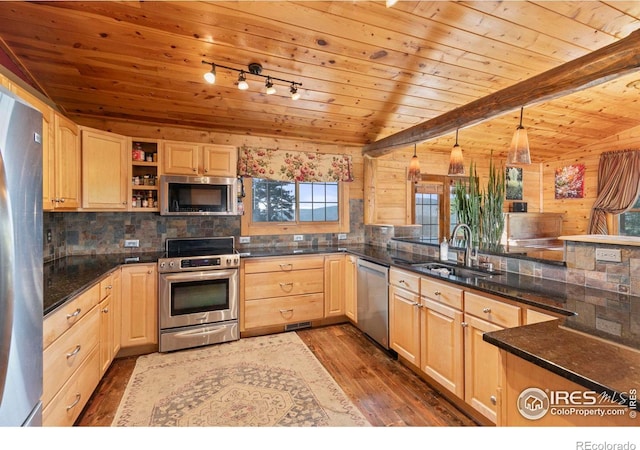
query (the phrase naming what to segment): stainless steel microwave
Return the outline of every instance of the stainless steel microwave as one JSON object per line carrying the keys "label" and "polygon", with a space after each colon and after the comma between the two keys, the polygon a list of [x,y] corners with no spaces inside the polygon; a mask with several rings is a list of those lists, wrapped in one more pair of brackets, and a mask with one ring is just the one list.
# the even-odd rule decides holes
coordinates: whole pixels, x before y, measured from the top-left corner
{"label": "stainless steel microwave", "polygon": [[238,215],[237,203],[238,191],[238,180],[232,177],[171,176],[165,175],[160,177],[160,215]]}

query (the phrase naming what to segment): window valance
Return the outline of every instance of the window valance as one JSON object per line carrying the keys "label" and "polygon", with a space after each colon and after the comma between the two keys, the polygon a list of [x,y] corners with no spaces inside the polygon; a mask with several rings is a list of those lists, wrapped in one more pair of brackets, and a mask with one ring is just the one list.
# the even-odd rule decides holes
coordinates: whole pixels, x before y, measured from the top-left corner
{"label": "window valance", "polygon": [[318,182],[353,181],[352,174],[352,156],[346,155],[313,153],[242,146],[239,152],[238,173],[242,176],[261,178],[282,181]]}

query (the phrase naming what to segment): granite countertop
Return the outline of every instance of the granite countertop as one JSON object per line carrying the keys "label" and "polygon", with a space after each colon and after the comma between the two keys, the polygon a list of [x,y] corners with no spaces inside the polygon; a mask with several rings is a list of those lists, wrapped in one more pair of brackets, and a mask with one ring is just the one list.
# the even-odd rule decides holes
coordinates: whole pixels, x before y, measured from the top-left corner
{"label": "granite countertop", "polygon": [[[379,264],[412,271],[422,276],[440,278],[448,282],[561,314],[567,318],[544,323],[529,325],[484,334],[486,341],[588,388],[599,392],[622,393],[639,386],[637,372],[640,367],[640,334],[638,328],[637,310],[640,305],[640,297],[507,272],[488,273],[480,278],[466,278],[440,274],[412,264],[440,261],[424,255],[387,249],[382,247],[362,244],[356,245],[299,248],[285,247],[239,249],[242,258],[347,252]],[[90,286],[112,270],[123,264],[156,262],[162,252],[137,254],[138,259],[133,261],[125,259],[125,255],[118,254],[95,256],[71,256],[45,264],[44,309],[45,315]],[[601,308],[600,317],[611,316],[628,324],[610,333],[589,314],[581,312]]]}
{"label": "granite countertop", "polygon": [[162,253],[150,252],[152,253],[140,253],[133,256],[120,254],[92,255],[85,255],[69,256],[45,263],[43,267],[44,278],[43,289],[43,315],[47,315],[70,299],[81,293],[111,271],[123,264],[157,262]]}

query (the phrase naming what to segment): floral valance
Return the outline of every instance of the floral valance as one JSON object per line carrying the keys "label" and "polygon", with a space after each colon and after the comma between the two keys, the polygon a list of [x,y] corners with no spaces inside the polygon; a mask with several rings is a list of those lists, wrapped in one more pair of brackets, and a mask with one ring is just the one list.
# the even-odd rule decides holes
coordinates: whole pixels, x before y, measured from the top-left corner
{"label": "floral valance", "polygon": [[352,159],[350,155],[325,154],[261,148],[242,146],[239,153],[238,173],[242,176],[261,178],[282,181],[325,182],[342,181],[353,181],[352,174]]}

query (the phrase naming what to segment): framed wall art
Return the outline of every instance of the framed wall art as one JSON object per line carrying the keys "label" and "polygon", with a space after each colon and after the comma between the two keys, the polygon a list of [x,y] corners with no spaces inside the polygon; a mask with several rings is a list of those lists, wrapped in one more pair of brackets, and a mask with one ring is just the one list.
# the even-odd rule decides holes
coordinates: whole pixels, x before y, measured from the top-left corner
{"label": "framed wall art", "polygon": [[584,180],[585,168],[584,164],[577,164],[555,169],[555,198],[559,199],[584,198]]}
{"label": "framed wall art", "polygon": [[507,167],[505,177],[505,195],[507,200],[523,200],[523,169],[515,167]]}

